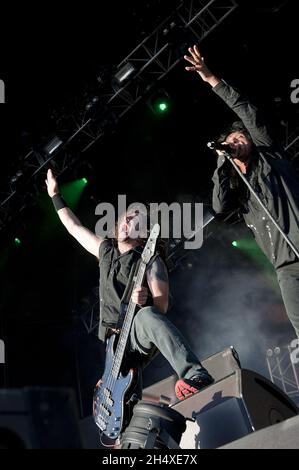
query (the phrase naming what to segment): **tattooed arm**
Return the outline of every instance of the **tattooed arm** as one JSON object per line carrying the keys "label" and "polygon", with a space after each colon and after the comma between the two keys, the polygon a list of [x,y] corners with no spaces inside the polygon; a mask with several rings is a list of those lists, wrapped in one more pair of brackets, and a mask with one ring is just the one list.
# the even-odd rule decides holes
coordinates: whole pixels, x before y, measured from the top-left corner
{"label": "tattooed arm", "polygon": [[147,270],[147,282],[153,298],[153,302],[155,307],[162,313],[166,313],[168,309],[169,285],[168,274],[166,266],[163,260],[159,256],[150,265]]}

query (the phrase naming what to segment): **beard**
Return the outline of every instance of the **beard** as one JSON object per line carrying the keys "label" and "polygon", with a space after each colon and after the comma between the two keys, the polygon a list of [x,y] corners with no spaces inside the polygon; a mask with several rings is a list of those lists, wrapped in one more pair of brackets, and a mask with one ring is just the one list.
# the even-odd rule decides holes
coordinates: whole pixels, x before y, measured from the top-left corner
{"label": "beard", "polygon": [[131,244],[137,243],[138,245],[142,245],[146,239],[146,238],[144,239],[139,236],[138,236],[134,238],[130,237],[129,233],[127,236],[124,236],[118,237],[117,241],[118,243]]}

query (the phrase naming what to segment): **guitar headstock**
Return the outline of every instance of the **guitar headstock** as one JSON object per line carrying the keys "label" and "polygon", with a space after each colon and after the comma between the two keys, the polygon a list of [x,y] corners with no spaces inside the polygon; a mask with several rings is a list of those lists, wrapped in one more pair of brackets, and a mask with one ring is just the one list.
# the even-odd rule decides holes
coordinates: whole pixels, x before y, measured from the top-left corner
{"label": "guitar headstock", "polygon": [[155,251],[157,239],[160,233],[160,225],[156,223],[151,231],[150,235],[144,249],[142,253],[142,261],[147,264],[155,253]]}

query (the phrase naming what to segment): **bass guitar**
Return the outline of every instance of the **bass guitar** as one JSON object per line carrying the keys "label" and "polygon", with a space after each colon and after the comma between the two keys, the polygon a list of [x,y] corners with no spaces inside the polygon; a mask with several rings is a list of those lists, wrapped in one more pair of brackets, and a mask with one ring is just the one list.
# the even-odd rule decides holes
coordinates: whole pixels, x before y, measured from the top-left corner
{"label": "bass guitar", "polygon": [[[134,369],[130,369],[128,373],[124,374],[124,358],[126,352],[132,324],[135,314],[137,305],[133,302],[131,297],[126,311],[116,347],[115,347],[117,335],[113,334],[109,339],[107,344],[105,364],[104,372],[102,377],[95,388],[93,404],[93,414],[95,422],[103,434],[109,438],[114,440],[118,438],[122,430],[124,422],[124,411],[126,396],[132,385],[134,378]],[[153,228],[141,256],[141,260],[134,281],[132,293],[137,288],[142,286],[148,264],[155,253],[156,244],[160,231],[160,227],[157,223]]]}

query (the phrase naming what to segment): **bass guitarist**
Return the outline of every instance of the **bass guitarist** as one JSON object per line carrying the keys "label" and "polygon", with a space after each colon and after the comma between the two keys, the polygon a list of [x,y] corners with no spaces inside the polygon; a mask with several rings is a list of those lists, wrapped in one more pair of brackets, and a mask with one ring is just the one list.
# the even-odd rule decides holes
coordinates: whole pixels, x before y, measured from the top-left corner
{"label": "bass guitarist", "polygon": [[[151,358],[155,349],[162,353],[177,374],[179,379],[176,384],[176,396],[182,400],[196,393],[213,382],[212,378],[192,351],[186,340],[178,330],[167,317],[169,289],[169,284],[167,268],[161,256],[156,256],[148,266],[145,278],[145,286],[137,289],[132,294],[132,300],[139,306],[139,310],[135,316],[131,327],[129,351],[137,354],[142,364]],[[51,170],[48,170],[46,183],[49,196],[51,197],[55,208],[62,223],[70,234],[90,253],[99,260],[100,274],[100,331],[99,338],[103,341],[112,334],[118,332],[121,327],[120,314],[122,301],[131,274],[139,261],[146,239],[142,238],[130,237],[130,233],[142,222],[138,210],[125,214],[118,220],[114,239],[102,239],[83,226],[61,197],[56,179]],[[142,226],[138,232],[142,234]]]}

